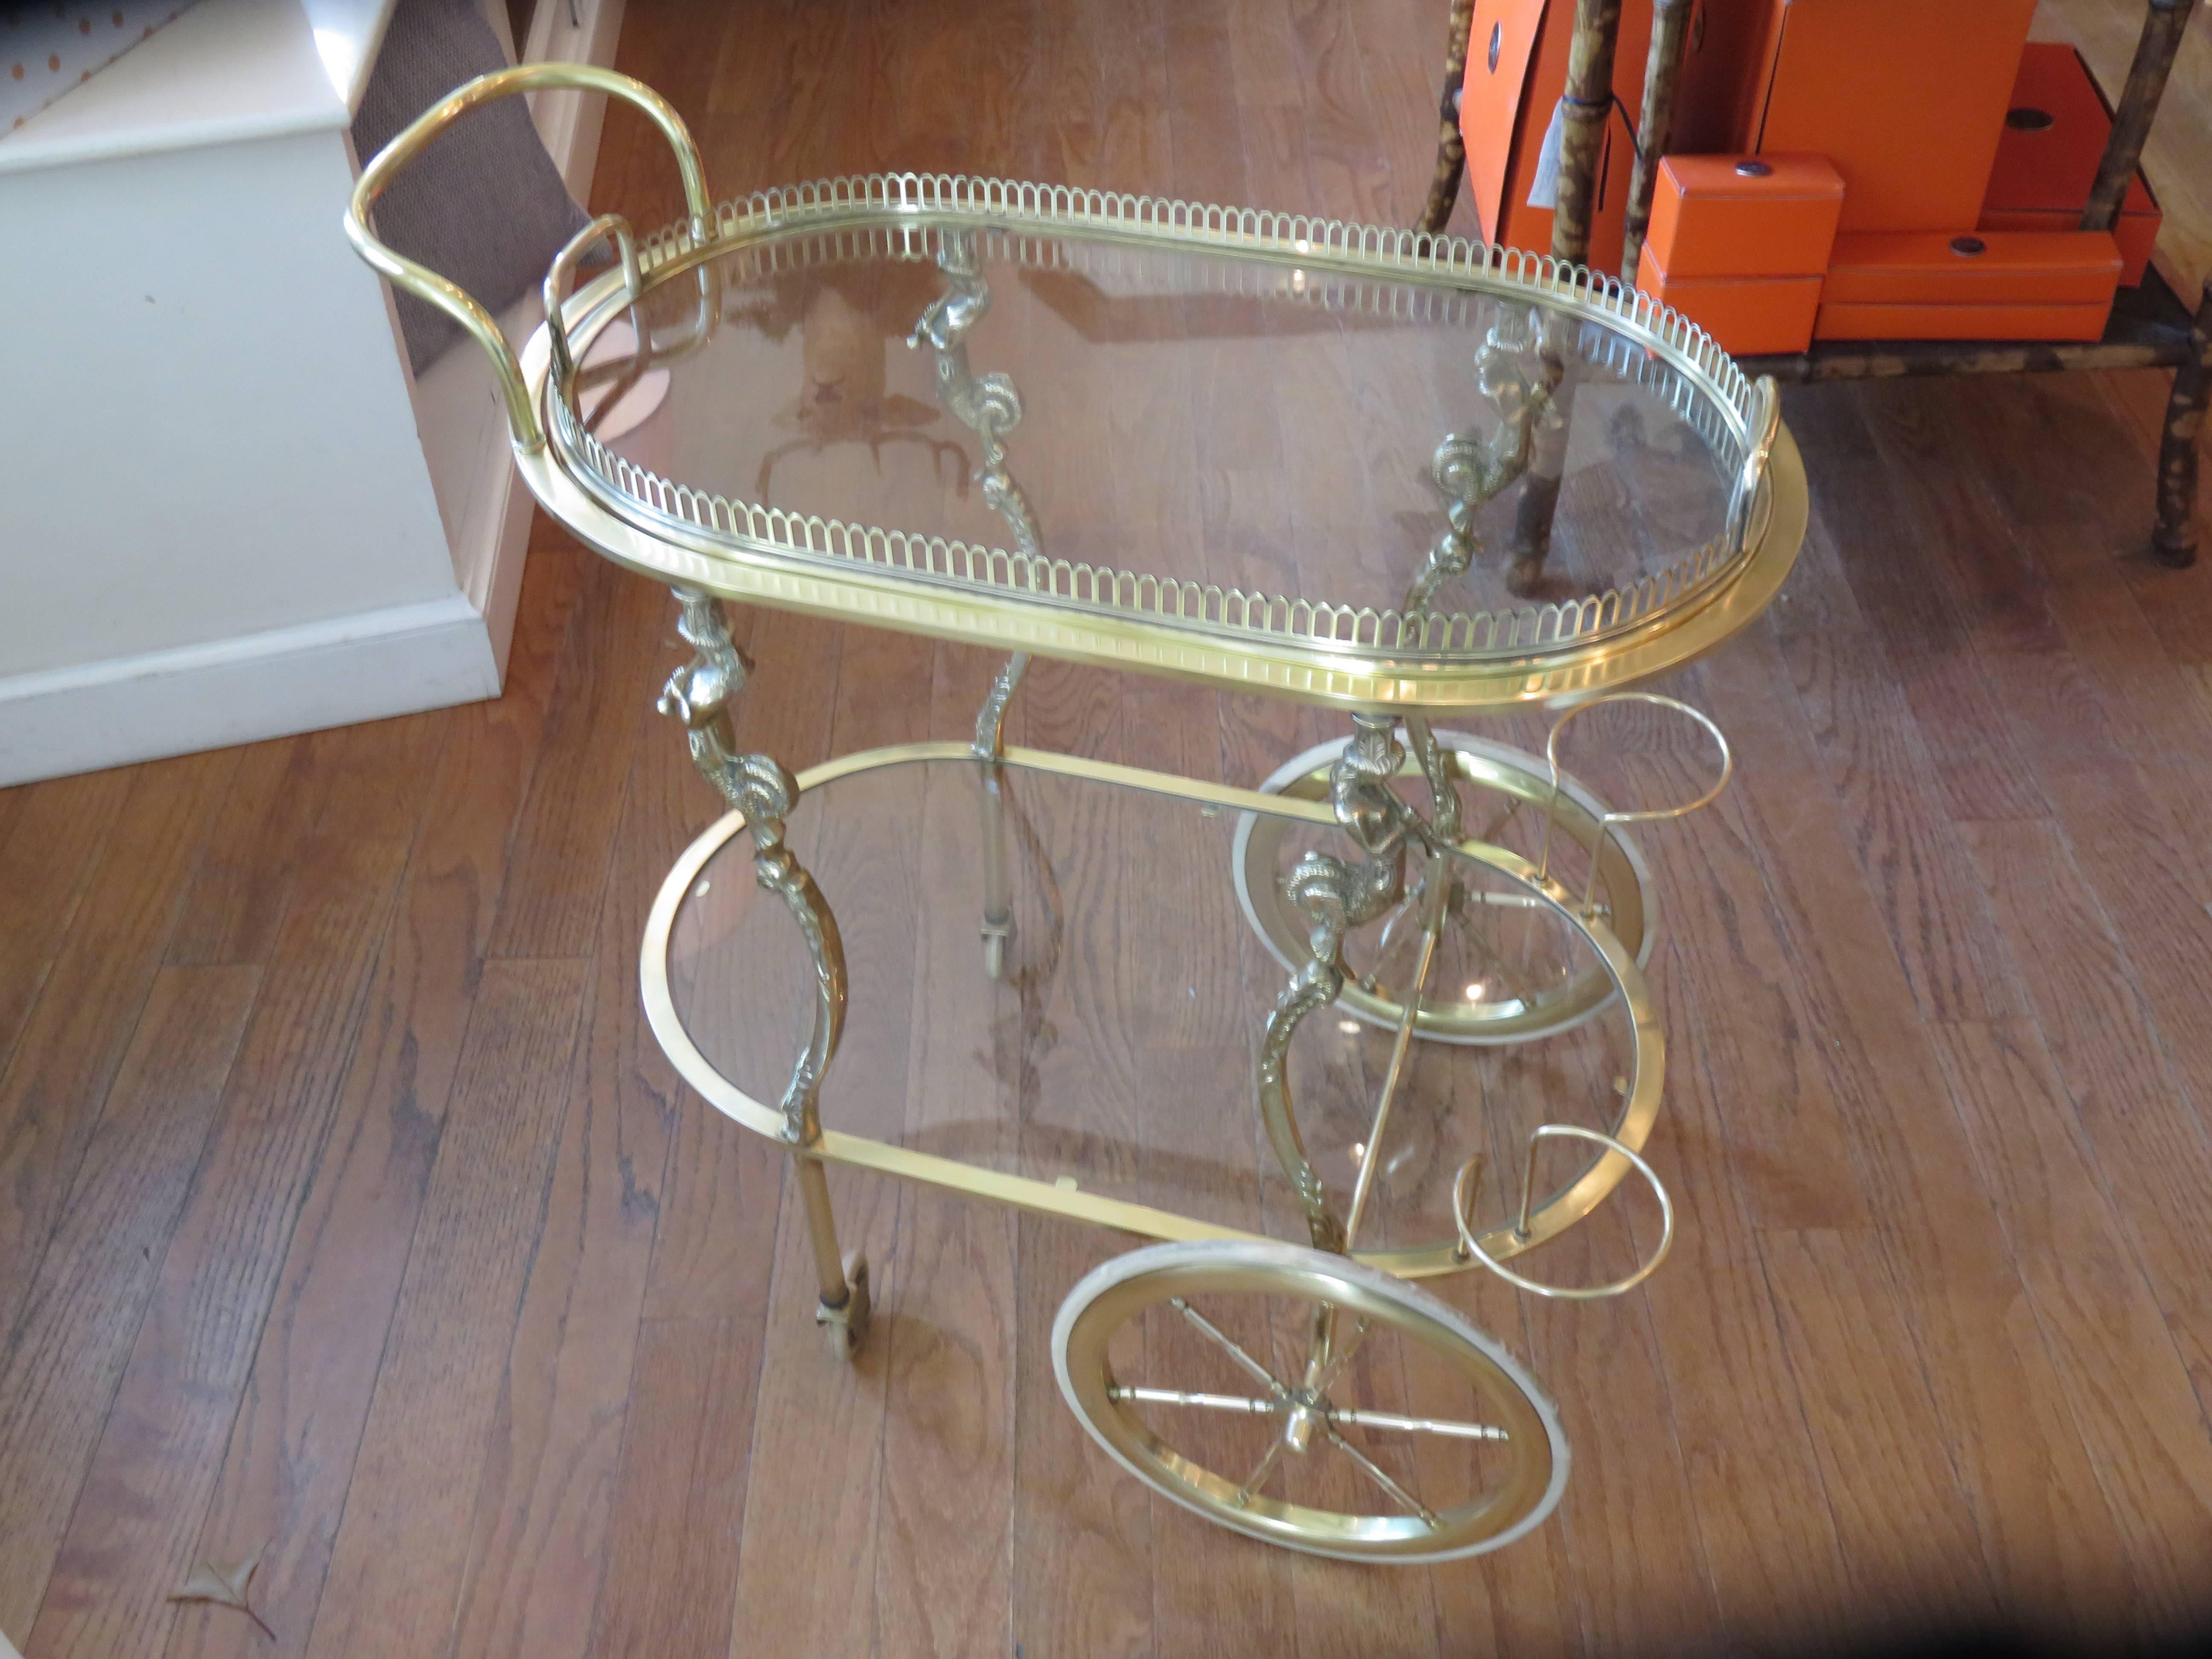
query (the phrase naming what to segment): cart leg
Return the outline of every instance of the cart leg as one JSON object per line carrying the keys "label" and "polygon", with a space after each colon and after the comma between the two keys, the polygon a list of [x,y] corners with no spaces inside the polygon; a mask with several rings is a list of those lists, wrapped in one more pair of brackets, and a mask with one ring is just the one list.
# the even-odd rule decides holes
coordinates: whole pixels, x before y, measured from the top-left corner
{"label": "cart leg", "polygon": [[797,1160],[797,1178],[805,1207],[819,1283],[819,1297],[815,1315],[831,1357],[849,1361],[865,1340],[872,1311],[867,1264],[863,1253],[841,1255],[823,1165],[817,1158],[801,1155]]}
{"label": "cart leg", "polygon": [[2161,564],[2185,568],[2196,562],[2197,540],[2194,520],[2199,467],[2197,445],[2209,400],[2212,400],[2212,279],[2208,279],[2191,327],[2191,358],[2176,370],[2163,433],[2159,465],[2157,525],[2153,536],[2153,555]]}
{"label": "cart leg", "polygon": [[1456,201],[1464,170],[1465,151],[1458,118],[1470,42],[1474,0],[1452,0],[1449,9],[1447,55],[1438,109],[1438,148],[1429,193],[1416,228],[1435,235],[1446,228]]}
{"label": "cart leg", "polygon": [[1367,855],[1357,866],[1326,854],[1310,853],[1297,863],[1285,885],[1285,896],[1310,919],[1310,959],[1295,971],[1267,1018],[1256,1068],[1257,1091],[1264,1126],[1273,1150],[1297,1193],[1315,1248],[1340,1253],[1345,1249],[1345,1224],[1332,1211],[1297,1129],[1288,1078],[1288,1051],[1297,1028],[1308,1014],[1334,1001],[1344,986],[1341,943],[1346,932],[1380,915],[1399,896],[1403,884],[1404,833],[1396,798],[1388,787],[1403,755],[1395,740],[1393,716],[1355,715],[1357,733],[1332,772],[1332,802],[1338,821]]}
{"label": "cart leg", "polygon": [[[1002,768],[994,763],[984,768],[981,804],[984,902],[981,932],[987,975],[995,981],[1003,977],[1013,930],[1010,878],[1006,854]],[[1003,728],[1006,708],[1029,661],[1027,653],[1015,653],[998,674],[978,715],[973,745],[977,758],[994,763],[1003,754]]]}
{"label": "cart leg", "polygon": [[744,683],[746,666],[731,639],[718,600],[697,589],[677,588],[683,609],[678,631],[695,648],[694,660],[672,675],[659,702],[661,711],[683,719],[695,765],[732,809],[743,814],[752,837],[756,881],[781,898],[810,949],[816,974],[815,1018],[780,1104],[786,1121],[782,1137],[799,1152],[798,1176],[822,1288],[817,1315],[834,1354],[848,1358],[865,1333],[870,1308],[865,1260],[856,1255],[848,1264],[839,1255],[823,1170],[813,1150],[819,1144],[818,1091],[841,1038],[847,998],[846,965],[835,917],[812,878],[785,843],[785,820],[798,799],[798,784],[780,763],[764,754],[736,754],[731,704]]}

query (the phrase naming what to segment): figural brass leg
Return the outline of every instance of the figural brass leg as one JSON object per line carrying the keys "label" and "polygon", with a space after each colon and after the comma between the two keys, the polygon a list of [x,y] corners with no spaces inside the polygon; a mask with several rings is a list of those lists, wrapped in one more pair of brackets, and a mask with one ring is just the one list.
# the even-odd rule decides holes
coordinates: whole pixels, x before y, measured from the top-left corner
{"label": "figural brass leg", "polygon": [[[935,388],[944,407],[977,436],[981,457],[975,475],[985,501],[1008,526],[1016,552],[1030,561],[1042,560],[1041,536],[1028,499],[1009,469],[1004,440],[1022,420],[1022,402],[1012,378],[1001,371],[978,376],[971,367],[966,337],[988,312],[992,295],[978,264],[972,231],[950,228],[940,230],[936,262],[945,280],[945,290],[924,312],[907,343],[911,349],[927,343],[935,358]],[[983,917],[981,930],[987,975],[1002,978],[1012,934],[1010,884],[1006,856],[1002,769],[993,763],[1002,755],[1005,711],[1030,659],[1017,652],[1001,669],[978,714],[973,747],[977,757],[985,762],[982,799]]]}
{"label": "figural brass leg", "polygon": [[984,902],[981,931],[987,976],[1002,979],[1013,933],[1010,872],[1007,862],[1004,799],[1004,769],[997,763],[1003,755],[1003,727],[1007,705],[1027,665],[1028,653],[1017,653],[1002,666],[978,714],[973,745],[976,757],[985,763],[981,794]]}
{"label": "figural brass leg", "polygon": [[2158,562],[2173,568],[2186,568],[2195,562],[2197,538],[2194,523],[2198,477],[2198,442],[2209,400],[2212,400],[2212,281],[2208,279],[2191,327],[2190,359],[2176,370],[2163,431],[2159,464],[2157,522],[2152,547]]}
{"label": "figural brass leg", "polygon": [[1346,1248],[1345,1223],[1332,1212],[1297,1127],[1287,1075],[1288,1052],[1297,1028],[1310,1012],[1333,1003],[1344,987],[1342,943],[1346,932],[1375,918],[1395,901],[1402,889],[1404,859],[1402,808],[1387,786],[1402,758],[1388,715],[1358,715],[1355,738],[1338,762],[1332,778],[1332,802],[1339,822],[1366,855],[1357,866],[1326,854],[1310,853],[1299,861],[1285,885],[1286,896],[1309,918],[1310,959],[1295,971],[1268,1017],[1258,1061],[1257,1085],[1261,1113],[1270,1142],[1297,1194],[1316,1248],[1341,1253]]}
{"label": "figural brass leg", "polygon": [[684,721],[694,764],[731,807],[743,815],[752,836],[756,882],[781,897],[808,945],[817,978],[814,1020],[780,1105],[785,1119],[784,1139],[799,1153],[798,1176],[822,1283],[817,1319],[829,1329],[833,1351],[848,1354],[864,1332],[867,1312],[865,1261],[840,1259],[822,1167],[811,1153],[820,1139],[817,1091],[842,1036],[847,996],[846,963],[834,915],[813,880],[784,842],[785,820],[798,799],[799,786],[786,769],[768,755],[736,753],[731,705],[744,683],[747,666],[732,641],[718,600],[696,589],[677,588],[682,609],[678,631],[694,647],[694,659],[671,675],[657,706]]}

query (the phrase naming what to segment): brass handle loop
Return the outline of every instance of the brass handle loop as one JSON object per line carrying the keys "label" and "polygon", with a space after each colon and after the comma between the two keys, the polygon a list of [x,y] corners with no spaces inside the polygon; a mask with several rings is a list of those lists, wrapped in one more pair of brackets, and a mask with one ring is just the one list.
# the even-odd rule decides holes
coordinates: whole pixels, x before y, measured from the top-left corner
{"label": "brass handle loop", "polygon": [[[1689,803],[1669,807],[1629,811],[1604,811],[1599,817],[1600,843],[1618,824],[1675,820],[1694,813],[1712,802],[1725,790],[1733,773],[1733,753],[1723,732],[1710,716],[1681,701],[1655,693],[1626,691],[1595,698],[1571,708],[1555,721],[1547,735],[1545,754],[1551,783],[1538,863],[1539,876],[1549,876],[1548,858],[1563,783],[1559,752],[1562,733],[1576,719],[1596,708],[1634,701],[1680,714],[1699,725],[1712,738],[1720,754],[1720,771],[1711,787]],[[1595,848],[1582,902],[1583,915],[1590,914],[1598,862]]]}
{"label": "brass handle loop", "polygon": [[1521,1290],[1548,1298],[1577,1301],[1600,1299],[1622,1294],[1638,1285],[1657,1268],[1670,1249],[1674,1232],[1674,1215],[1670,1196],[1650,1164],[1640,1154],[1612,1135],[1581,1126],[1555,1123],[1539,1126],[1531,1134],[1515,1236],[1524,1239],[1528,1235],[1539,1144],[1548,1138],[1574,1138],[1598,1145],[1629,1161],[1650,1183],[1661,1207],[1663,1231],[1656,1249],[1632,1274],[1609,1284],[1588,1288],[1550,1285],[1517,1273],[1482,1248],[1470,1218],[1474,1191],[1480,1182],[1485,1159],[1479,1152],[1459,1169],[1452,1188],[1452,1209],[1462,1255],[1480,1261],[1492,1273]]}
{"label": "brass handle loop", "polygon": [[1731,556],[1742,554],[1750,535],[1759,491],[1766,477],[1771,458],[1780,428],[1780,397],[1774,378],[1762,375],[1753,386],[1747,426],[1745,456],[1731,492],[1726,522],[1726,549]]}
{"label": "brass handle loop", "polygon": [[[672,106],[640,82],[611,70],[586,64],[551,63],[517,66],[488,74],[465,83],[404,129],[364,167],[343,216],[344,233],[362,259],[400,288],[451,315],[485,349],[497,373],[515,447],[532,453],[544,447],[544,434],[528,393],[516,356],[487,309],[457,284],[378,241],[369,225],[369,210],[392,179],[439,135],[471,109],[506,96],[543,88],[568,88],[604,93],[635,104],[659,127],[676,155],[696,243],[711,240],[714,212],[698,149]],[[634,247],[623,264],[635,294]],[[574,242],[567,252],[581,253]]]}
{"label": "brass handle loop", "polygon": [[604,238],[614,243],[622,270],[626,299],[634,304],[641,295],[642,286],[634,234],[626,219],[616,213],[597,216],[557,252],[543,284],[543,297],[554,377],[562,382],[574,374],[574,365],[562,310],[576,264],[586,250]]}

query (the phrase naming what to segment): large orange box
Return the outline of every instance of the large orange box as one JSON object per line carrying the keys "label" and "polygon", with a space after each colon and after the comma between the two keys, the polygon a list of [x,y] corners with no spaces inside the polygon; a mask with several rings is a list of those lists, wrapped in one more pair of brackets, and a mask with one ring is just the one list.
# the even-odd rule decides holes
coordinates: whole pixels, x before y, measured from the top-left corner
{"label": "large orange box", "polygon": [[[2112,116],[2088,68],[2071,46],[2031,41],[2023,53],[1978,227],[1982,231],[2055,231],[2077,228],[2110,133]],[[2155,244],[2162,215],[2140,171],[2130,183],[2112,233],[2123,259],[2121,286],[2140,283]]]}
{"label": "large orange box", "polygon": [[1657,261],[1648,242],[1640,258],[1637,285],[1642,292],[1688,317],[1732,355],[1748,356],[1799,352],[1810,343],[1821,296],[1822,279],[1818,274],[1785,276],[1708,276],[1674,279]]}
{"label": "large orange box", "polygon": [[1954,236],[1922,233],[1844,235],[1837,238],[1814,332],[1819,338],[2094,339],[2102,334],[2122,265],[2117,246],[2109,234],[2075,233],[1990,233]]}
{"label": "large orange box", "polygon": [[1699,155],[1735,150],[1747,127],[1747,113],[1765,76],[1772,0],[1692,0],[1668,149]]}
{"label": "large orange box", "polygon": [[1760,57],[1765,72],[1747,110],[1747,130],[1736,147],[1747,151],[1824,155],[1833,163],[1847,187],[1839,225],[1844,232],[1957,231],[1978,219],[2036,0],[1771,0]]}
{"label": "large orange box", "polygon": [[1668,155],[1660,164],[1646,245],[1669,279],[1818,276],[1826,270],[1844,195],[1842,179],[1823,156]]}
{"label": "large orange box", "polygon": [[[1568,55],[1576,9],[1574,0],[1475,0],[1459,121],[1467,155],[1464,179],[1486,240],[1545,254],[1551,249],[1553,210],[1528,204],[1545,139],[1565,88]],[[1617,270],[1625,239],[1626,199],[1635,144],[1618,106],[1609,117],[1586,262],[1595,270]],[[1620,106],[1639,108],[1652,17],[1651,0],[1623,0],[1613,70],[1613,90]]]}

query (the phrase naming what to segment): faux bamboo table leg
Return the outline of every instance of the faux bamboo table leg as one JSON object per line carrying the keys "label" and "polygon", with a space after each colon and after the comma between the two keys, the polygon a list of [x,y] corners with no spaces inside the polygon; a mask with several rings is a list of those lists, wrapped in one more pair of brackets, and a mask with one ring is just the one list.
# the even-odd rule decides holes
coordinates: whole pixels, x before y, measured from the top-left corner
{"label": "faux bamboo table leg", "polygon": [[2139,165],[2141,154],[2197,0],[2150,0],[2145,22],[2080,228],[2088,231],[2109,231],[2117,221],[2128,187]]}
{"label": "faux bamboo table leg", "polygon": [[2183,568],[2195,562],[2197,541],[2194,523],[2198,473],[2198,441],[2209,400],[2212,402],[2212,279],[2207,279],[2194,319],[2191,337],[2191,358],[2176,370],[2162,437],[2158,479],[2158,518],[2153,538],[2153,551],[2159,562]]}
{"label": "faux bamboo table leg", "polygon": [[[1553,220],[1552,258],[1566,264],[1582,264],[1586,259],[1595,201],[1596,179],[1612,102],[1613,68],[1622,0],[1577,0],[1563,110],[1563,141]],[[1563,477],[1571,423],[1573,387],[1564,374],[1564,354],[1547,343],[1543,349],[1550,368],[1560,375],[1552,398],[1557,421],[1540,434],[1518,503],[1507,581],[1510,591],[1524,599],[1540,595]]]}
{"label": "faux bamboo table leg", "polygon": [[1434,234],[1444,231],[1455,204],[1463,174],[1465,153],[1459,122],[1460,100],[1463,89],[1474,0],[1451,0],[1449,12],[1447,54],[1438,111],[1439,131],[1436,161],[1428,196],[1415,228]]}
{"label": "faux bamboo table leg", "polygon": [[1636,137],[1637,149],[1626,207],[1625,235],[1620,277],[1624,285],[1633,289],[1650,220],[1658,167],[1670,139],[1673,112],[1692,0],[1655,0],[1654,17],[1645,74],[1644,94]]}

